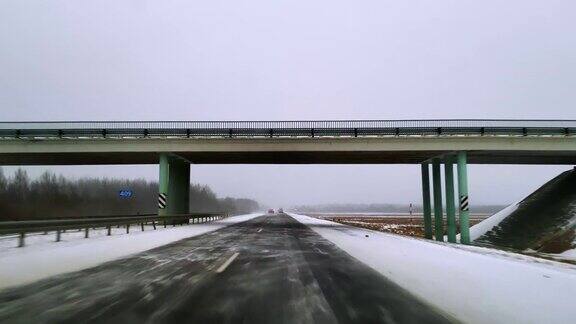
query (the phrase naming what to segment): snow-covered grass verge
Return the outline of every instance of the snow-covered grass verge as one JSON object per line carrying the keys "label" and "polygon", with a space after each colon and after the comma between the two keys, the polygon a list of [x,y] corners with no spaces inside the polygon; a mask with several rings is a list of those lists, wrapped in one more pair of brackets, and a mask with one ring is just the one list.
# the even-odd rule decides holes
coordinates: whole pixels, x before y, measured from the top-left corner
{"label": "snow-covered grass verge", "polygon": [[[518,207],[519,201],[518,203],[514,203],[510,205],[502,210],[470,228],[470,239],[473,241],[477,239],[486,233],[491,230],[515,211]],[[460,234],[458,234],[457,238],[460,239]]]}
{"label": "snow-covered grass verge", "polygon": [[421,299],[459,320],[468,323],[571,323],[576,317],[576,308],[573,304],[573,298],[576,294],[576,267],[552,261],[544,261],[527,256],[484,248],[441,243],[352,227],[303,215],[289,214],[293,217],[359,260],[371,267]]}
{"label": "snow-covered grass verge", "polygon": [[246,221],[263,214],[256,213],[244,215],[235,216],[212,222],[206,223],[164,228],[160,226],[155,231],[148,227],[143,233],[138,225],[134,227],[129,234],[125,234],[125,229],[115,229],[112,236],[106,236],[105,230],[90,231],[90,238],[84,239],[84,232],[64,233],[61,242],[54,242],[54,234],[42,235],[34,235],[26,238],[26,246],[21,248],[15,247],[16,239],[12,238],[2,238],[0,245],[0,289],[32,282],[58,274],[80,270],[135,253],[147,250],[186,238],[201,235],[234,224]]}

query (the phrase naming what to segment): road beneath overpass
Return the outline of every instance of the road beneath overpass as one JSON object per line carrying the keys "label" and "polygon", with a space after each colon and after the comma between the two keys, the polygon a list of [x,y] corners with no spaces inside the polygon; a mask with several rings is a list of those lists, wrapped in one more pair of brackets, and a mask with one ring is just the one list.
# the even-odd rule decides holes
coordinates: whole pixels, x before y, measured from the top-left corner
{"label": "road beneath overpass", "polygon": [[191,238],[82,271],[61,275],[24,286],[0,292],[0,322],[11,323],[53,322],[58,323],[92,322],[97,323],[284,323],[446,323],[452,320],[425,304],[372,269],[348,255],[304,225],[286,215],[260,216],[249,221]]}

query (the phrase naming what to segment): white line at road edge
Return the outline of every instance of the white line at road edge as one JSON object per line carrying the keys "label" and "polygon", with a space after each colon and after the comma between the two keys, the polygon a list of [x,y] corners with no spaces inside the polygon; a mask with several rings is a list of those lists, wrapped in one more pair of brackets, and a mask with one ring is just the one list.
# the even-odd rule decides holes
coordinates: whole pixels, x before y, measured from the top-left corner
{"label": "white line at road edge", "polygon": [[239,253],[237,252],[236,252],[223,264],[216,270],[216,273],[221,273],[226,270],[227,267],[238,257]]}

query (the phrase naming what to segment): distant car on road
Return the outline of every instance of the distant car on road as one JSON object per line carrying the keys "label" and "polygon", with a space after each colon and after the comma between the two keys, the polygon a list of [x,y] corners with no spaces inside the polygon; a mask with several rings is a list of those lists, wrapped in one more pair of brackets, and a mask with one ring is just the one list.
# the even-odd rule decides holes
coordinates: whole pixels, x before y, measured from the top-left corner
{"label": "distant car on road", "polygon": [[284,213],[283,208],[279,208],[281,209],[278,209],[278,213]]}
{"label": "distant car on road", "polygon": [[274,214],[274,212],[275,214],[274,209],[268,209],[268,214]]}

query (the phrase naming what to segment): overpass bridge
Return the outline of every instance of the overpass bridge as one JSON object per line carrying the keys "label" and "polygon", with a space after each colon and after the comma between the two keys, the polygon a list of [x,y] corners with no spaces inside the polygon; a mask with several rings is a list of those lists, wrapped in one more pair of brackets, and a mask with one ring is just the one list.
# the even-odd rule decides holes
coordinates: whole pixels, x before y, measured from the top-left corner
{"label": "overpass bridge", "polygon": [[[0,122],[0,165],[85,165],[108,164],[160,164],[158,209],[161,215],[184,214],[189,212],[188,190],[190,179],[190,164],[383,164],[420,164],[422,172],[423,203],[426,237],[444,240],[443,203],[446,208],[448,242],[456,242],[456,208],[458,213],[462,243],[469,244],[467,164],[576,164],[576,120],[387,120],[279,121],[194,121],[58,122]],[[456,165],[458,200],[455,199],[454,165]],[[445,178],[441,179],[441,165],[445,167]],[[442,198],[442,184],[446,189],[446,197]]]}

